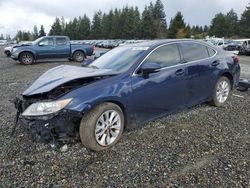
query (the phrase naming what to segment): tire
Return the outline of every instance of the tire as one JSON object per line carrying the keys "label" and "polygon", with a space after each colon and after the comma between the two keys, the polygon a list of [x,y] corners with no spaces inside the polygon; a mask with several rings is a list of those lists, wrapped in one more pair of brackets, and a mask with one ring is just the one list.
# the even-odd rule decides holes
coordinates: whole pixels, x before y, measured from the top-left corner
{"label": "tire", "polygon": [[9,51],[5,51],[6,56],[9,57],[11,56],[11,52]]}
{"label": "tire", "polygon": [[[110,102],[106,103],[103,103],[99,105],[84,115],[85,116],[81,119],[79,134],[80,132],[80,138],[82,143],[86,148],[91,150],[94,151],[101,151],[107,149],[108,149],[117,143],[121,137],[124,127],[124,115],[120,107],[113,103],[108,103]],[[112,123],[108,125],[104,123],[107,123],[108,118],[110,118],[114,121],[113,125]],[[110,117],[105,119],[105,115],[106,113],[106,117]]]}
{"label": "tire", "polygon": [[23,52],[20,56],[19,59],[20,63],[25,65],[29,65],[33,63],[34,61],[34,57],[32,53],[27,52]]}
{"label": "tire", "polygon": [[213,97],[211,101],[210,102],[211,105],[219,107],[220,106],[224,105],[225,103],[228,99],[229,98],[232,87],[230,80],[227,77],[223,76],[219,78],[215,85],[215,87],[213,93]]}
{"label": "tire", "polygon": [[85,54],[81,51],[77,51],[75,52],[74,52],[73,56],[73,60],[77,62],[83,62],[85,58]]}

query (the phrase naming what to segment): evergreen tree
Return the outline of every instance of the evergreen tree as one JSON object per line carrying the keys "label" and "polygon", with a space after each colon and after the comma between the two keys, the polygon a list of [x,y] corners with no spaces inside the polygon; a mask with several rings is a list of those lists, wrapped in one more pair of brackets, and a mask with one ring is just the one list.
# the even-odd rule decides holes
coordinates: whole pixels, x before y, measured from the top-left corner
{"label": "evergreen tree", "polygon": [[210,30],[209,34],[212,35],[216,36],[217,37],[224,37],[229,35],[228,27],[228,23],[227,19],[225,15],[221,13],[217,14],[216,14],[214,18],[213,18],[211,23]]}
{"label": "evergreen tree", "polygon": [[72,21],[70,20],[68,24],[67,22],[65,26],[64,35],[65,35],[71,38],[72,40],[71,36],[72,38]]}
{"label": "evergreen tree", "polygon": [[133,7],[129,8],[127,5],[126,7],[122,9],[121,14],[121,18],[119,24],[120,24],[120,28],[122,31],[121,36],[120,34],[119,38],[128,39],[135,38],[135,34],[136,28],[138,25],[136,26],[137,23],[135,19],[134,14],[135,11]]}
{"label": "evergreen tree", "polygon": [[121,10],[118,10],[116,7],[114,10],[114,14],[112,18],[111,32],[109,36],[110,39],[116,39],[121,38],[121,35],[122,31],[120,27],[121,27],[121,24],[120,20],[122,19],[121,16]]}
{"label": "evergreen tree", "polygon": [[186,28],[183,16],[181,13],[182,12],[177,12],[177,13],[173,19],[171,19],[169,28],[168,33],[168,37],[171,38],[178,38],[176,37],[184,38],[182,37],[187,35],[185,33],[182,35],[177,36],[178,31],[180,33],[186,32],[185,31],[185,26]]}
{"label": "evergreen tree", "polygon": [[154,24],[154,20],[153,17],[151,13],[151,9],[150,5],[149,7],[146,6],[142,14],[141,27],[141,38],[146,39],[152,39],[156,37],[156,31],[154,27],[153,28]]}
{"label": "evergreen tree", "polygon": [[152,10],[153,17],[154,21],[154,26],[156,29],[156,37],[159,38],[165,38],[166,36],[166,31],[167,27],[166,16],[164,9],[164,7],[161,1],[159,0],[157,0]]}
{"label": "evergreen tree", "polygon": [[185,30],[186,34],[184,38],[190,38],[191,36],[191,28],[189,24],[187,25]]}
{"label": "evergreen tree", "polygon": [[33,36],[34,40],[38,38],[38,30],[36,25],[34,25],[33,30]]}
{"label": "evergreen tree", "polygon": [[17,42],[20,42],[23,38],[23,32],[20,30],[19,30],[16,35],[15,40],[16,38]]}
{"label": "evergreen tree", "polygon": [[6,34],[6,40],[9,41],[11,40],[11,38],[9,34]]}
{"label": "evergreen tree", "polygon": [[110,35],[112,29],[112,25],[113,15],[114,17],[113,12],[113,10],[110,10],[108,14],[105,14],[104,12],[102,19],[102,37],[103,39],[107,39],[111,36]]}
{"label": "evergreen tree", "polygon": [[240,33],[242,37],[245,37],[250,38],[250,23],[249,25],[250,21],[250,3],[249,6],[246,7],[246,9],[241,16],[241,19],[239,23]]}
{"label": "evergreen tree", "polygon": [[84,15],[80,22],[80,25],[82,25],[81,35],[81,39],[88,39],[90,36],[90,32],[91,24],[90,20],[85,13]]}
{"label": "evergreen tree", "polygon": [[210,28],[206,25],[205,24],[203,31],[205,32],[203,33],[208,33],[209,29]]}
{"label": "evergreen tree", "polygon": [[226,37],[231,37],[237,35],[239,35],[238,30],[238,17],[236,11],[235,13],[233,9],[231,9],[226,15],[227,22],[228,28],[228,36]]}
{"label": "evergreen tree", "polygon": [[135,7],[133,14],[133,38],[137,39],[140,38],[141,32],[141,18],[140,13],[138,7]]}
{"label": "evergreen tree", "polygon": [[64,35],[65,31],[66,23],[64,17],[62,16],[60,21],[62,30],[62,33],[60,34]]}
{"label": "evergreen tree", "polygon": [[54,23],[52,24],[51,29],[49,33],[49,35],[62,35],[62,30],[63,32],[61,22],[59,18],[56,18]]}
{"label": "evergreen tree", "polygon": [[25,41],[33,40],[32,39],[30,32],[23,32],[22,36],[22,40]]}
{"label": "evergreen tree", "polygon": [[0,40],[4,40],[4,35],[2,33],[0,36]]}
{"label": "evergreen tree", "polygon": [[45,33],[43,25],[41,25],[38,37],[41,37],[46,36],[46,33]]}
{"label": "evergreen tree", "polygon": [[79,29],[78,24],[79,26],[78,19],[76,18],[74,18],[71,24],[70,33],[69,38],[70,36],[70,39],[74,40],[78,40],[79,38],[78,27]]}
{"label": "evergreen tree", "polygon": [[91,35],[92,39],[100,39],[102,35],[102,13],[103,12],[99,11],[95,13],[93,17],[92,25],[91,30]]}

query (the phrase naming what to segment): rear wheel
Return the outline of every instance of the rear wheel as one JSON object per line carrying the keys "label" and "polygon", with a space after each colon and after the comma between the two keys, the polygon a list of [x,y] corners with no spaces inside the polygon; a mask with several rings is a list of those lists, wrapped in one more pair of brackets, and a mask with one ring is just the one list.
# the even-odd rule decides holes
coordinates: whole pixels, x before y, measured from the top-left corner
{"label": "rear wheel", "polygon": [[34,61],[34,59],[33,54],[32,54],[28,52],[24,52],[20,55],[19,60],[21,64],[29,65],[33,63]]}
{"label": "rear wheel", "polygon": [[83,61],[85,58],[85,54],[81,51],[78,51],[74,52],[73,56],[73,60],[77,62],[83,62]]}
{"label": "rear wheel", "polygon": [[217,106],[221,106],[226,102],[228,98],[232,87],[230,82],[228,78],[223,76],[219,78],[215,86],[213,93],[213,98],[210,102],[212,105]]}
{"label": "rear wheel", "polygon": [[124,116],[122,111],[120,107],[113,103],[104,103],[99,105],[89,112],[85,114],[83,118],[82,119],[80,126],[80,137],[83,144],[86,148],[96,151],[101,151],[109,148],[117,143],[121,137],[124,127]]}

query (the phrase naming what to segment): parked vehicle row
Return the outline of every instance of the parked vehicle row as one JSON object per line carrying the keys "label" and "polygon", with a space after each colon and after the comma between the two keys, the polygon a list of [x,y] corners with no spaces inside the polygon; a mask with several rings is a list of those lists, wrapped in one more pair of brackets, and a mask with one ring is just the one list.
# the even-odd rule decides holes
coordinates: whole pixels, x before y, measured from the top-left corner
{"label": "parked vehicle row", "polygon": [[128,40],[118,39],[114,40],[110,39],[112,40],[86,40],[82,41],[83,43],[95,45],[97,47],[101,48],[105,48],[112,49],[116,47],[125,45],[130,44],[142,42],[146,41],[144,40]]}
{"label": "parked vehicle row", "polygon": [[44,37],[38,38],[38,39],[32,42],[23,44],[15,45],[14,46],[5,48],[5,52],[7,56],[11,56],[12,59],[20,61],[20,63],[27,65],[31,64],[37,60],[41,59],[64,58],[68,58],[69,60],[73,60],[78,62],[82,62],[87,56],[91,56],[94,52],[94,47],[93,45],[83,44],[72,44],[67,36],[46,36]]}
{"label": "parked vehicle row", "polygon": [[208,38],[204,41],[207,41],[208,43],[213,45],[225,49],[223,50],[234,52],[232,53],[239,55],[237,54],[244,55],[250,55],[250,39],[239,39],[235,40],[220,38],[215,38],[211,37],[213,38]]}

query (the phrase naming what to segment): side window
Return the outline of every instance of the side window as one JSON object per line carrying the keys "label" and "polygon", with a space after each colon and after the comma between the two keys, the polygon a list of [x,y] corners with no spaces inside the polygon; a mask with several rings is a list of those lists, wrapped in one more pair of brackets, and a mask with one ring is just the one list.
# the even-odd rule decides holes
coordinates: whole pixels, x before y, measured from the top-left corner
{"label": "side window", "polygon": [[186,61],[191,62],[189,61],[194,61],[204,59],[209,57],[207,47],[201,44],[189,42],[186,42],[181,44],[181,49],[184,57]]}
{"label": "side window", "polygon": [[207,50],[208,48],[209,57],[213,57],[211,56],[215,55],[216,52],[214,52],[216,51],[208,47]]}
{"label": "side window", "polygon": [[54,44],[53,38],[47,38],[45,39],[40,42],[39,41],[39,45],[46,46],[53,46]]}
{"label": "side window", "polygon": [[152,62],[157,63],[163,68],[163,67],[167,67],[179,64],[180,62],[180,56],[178,48],[176,44],[168,44],[170,45],[166,45],[157,49],[149,55],[147,59],[143,62],[146,63]]}
{"label": "side window", "polygon": [[66,45],[67,43],[66,39],[64,38],[56,38],[56,45]]}

